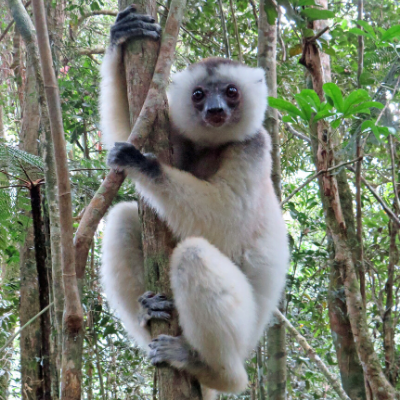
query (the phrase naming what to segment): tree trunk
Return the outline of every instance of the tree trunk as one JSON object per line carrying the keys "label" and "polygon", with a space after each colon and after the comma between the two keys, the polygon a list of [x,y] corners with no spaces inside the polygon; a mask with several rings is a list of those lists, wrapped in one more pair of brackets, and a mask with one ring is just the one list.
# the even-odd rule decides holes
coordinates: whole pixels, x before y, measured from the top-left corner
{"label": "tree trunk", "polygon": [[[30,399],[33,393],[36,398],[42,398],[44,394],[44,390],[42,370],[40,362],[41,358],[42,336],[40,319],[37,319],[21,332],[20,340],[21,354],[21,387],[23,399]],[[20,323],[21,327],[40,311],[38,277],[37,273],[35,257],[34,234],[33,227],[29,221],[25,243],[21,245],[20,258]],[[23,103],[21,105],[23,118],[21,126],[20,141],[20,149],[32,154],[37,155],[37,145],[39,125],[39,113],[37,101],[37,95],[35,78],[31,59],[28,55],[27,60],[27,74],[23,99]],[[16,66],[16,71],[20,68]]]}
{"label": "tree trunk", "polygon": [[63,399],[73,400],[81,398],[81,377],[83,330],[83,314],[76,276],[73,237],[72,203],[62,118],[58,87],[53,68],[43,1],[39,0],[33,0],[33,6],[41,63],[41,67],[50,120],[52,138],[56,160],[57,181],[59,190],[59,206],[61,234],[62,269],[65,294],[65,302],[63,326],[63,345],[61,394]]}
{"label": "tree trunk", "polygon": [[[348,240],[347,227],[343,213],[350,205],[342,202],[345,199],[339,197],[338,181],[335,176],[326,174],[319,177],[320,194],[325,212],[328,231],[332,236],[335,252],[334,268],[337,268],[343,281],[350,322],[355,341],[358,354],[373,392],[377,400],[387,400],[395,398],[395,391],[385,377],[374,349],[367,327],[365,312],[363,308],[358,281],[356,276],[351,245]],[[337,159],[334,149],[337,144],[333,142],[333,136],[329,125],[325,121],[321,120],[312,124],[310,134],[315,164],[318,171],[334,165]],[[324,100],[322,86],[324,82],[324,73],[327,69],[326,60],[322,58],[318,47],[315,41],[305,38],[302,57],[300,61],[310,72],[314,89],[322,101]],[[315,24],[314,28],[319,29],[321,25]],[[327,4],[323,1],[323,5],[326,9]]]}
{"label": "tree trunk", "polygon": [[[267,332],[267,352],[268,356],[267,363],[267,378],[268,398],[271,400],[286,400],[286,330],[284,325],[273,316],[273,321]],[[269,0],[260,0],[259,11],[260,9],[258,37],[258,65],[265,69],[268,91],[268,96],[277,97],[276,53],[277,35],[277,24],[270,25],[264,7]],[[265,127],[270,135],[272,143],[272,179],[275,192],[279,200],[281,200],[281,177],[279,132],[278,113],[276,109],[272,108],[268,108],[266,114]],[[279,309],[283,314],[286,294],[282,293],[282,298],[280,302]]]}
{"label": "tree trunk", "polygon": [[[141,201],[139,201],[143,232],[143,247],[147,290],[163,293],[172,296],[169,280],[169,258],[176,243],[173,239],[171,233],[164,222],[160,220],[154,212]],[[147,40],[128,43],[125,49],[124,57],[130,117],[132,126],[138,117],[149,90],[159,51],[159,43]],[[187,374],[171,368],[157,368],[157,381],[160,400],[170,400],[201,399],[200,386]],[[169,122],[165,110],[161,110],[158,114],[145,147],[144,151],[150,151],[155,154],[164,162],[171,164],[171,148],[169,142]],[[151,331],[153,338],[161,333],[175,336],[181,334],[176,314],[169,323],[159,321],[151,323]],[[152,0],[147,1],[142,0],[135,3],[139,13],[145,13],[155,16],[156,2]],[[179,2],[171,2],[170,13],[182,11],[179,7]],[[120,10],[126,8],[130,3],[124,0],[120,0],[119,4]],[[179,17],[172,14],[169,17]],[[178,28],[180,23],[178,18]]]}

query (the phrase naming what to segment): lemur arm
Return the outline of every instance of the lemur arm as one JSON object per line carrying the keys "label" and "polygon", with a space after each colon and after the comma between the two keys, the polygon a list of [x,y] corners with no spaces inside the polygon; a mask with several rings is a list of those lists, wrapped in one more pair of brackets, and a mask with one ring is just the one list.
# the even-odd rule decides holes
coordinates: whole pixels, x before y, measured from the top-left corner
{"label": "lemur arm", "polygon": [[242,214],[249,207],[253,204],[252,200],[254,183],[254,179],[258,179],[257,172],[251,165],[247,157],[227,157],[224,164],[213,178],[209,181],[202,180],[189,173],[161,163],[156,158],[143,154],[132,145],[128,143],[116,143],[115,147],[109,152],[108,162],[111,167],[126,170],[128,174],[137,184],[137,189],[145,198],[170,225],[177,234],[192,231],[194,227],[198,227],[198,231],[191,234],[201,234],[204,228],[211,222],[231,220]]}
{"label": "lemur arm", "polygon": [[125,141],[129,138],[130,130],[129,109],[128,104],[125,73],[123,67],[120,47],[111,45],[108,49],[104,57],[101,69],[100,102],[101,127],[103,138],[103,142],[107,149],[111,149],[116,141]]}
{"label": "lemur arm", "polygon": [[135,14],[136,10],[134,6],[130,6],[118,14],[115,24],[111,27],[110,36],[110,45],[104,57],[101,68],[100,102],[101,127],[103,138],[103,142],[107,149],[111,149],[115,142],[127,140],[131,131],[127,93],[125,72],[122,60],[121,45],[128,40],[137,39],[148,38],[152,40],[159,40],[162,28],[155,21],[153,17],[147,15]]}

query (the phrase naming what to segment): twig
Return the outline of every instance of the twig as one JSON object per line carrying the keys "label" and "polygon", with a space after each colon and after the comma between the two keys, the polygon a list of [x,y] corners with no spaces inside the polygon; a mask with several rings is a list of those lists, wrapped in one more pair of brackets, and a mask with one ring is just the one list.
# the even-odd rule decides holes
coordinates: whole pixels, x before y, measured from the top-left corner
{"label": "twig", "polygon": [[389,135],[389,150],[390,154],[392,171],[391,172],[392,182],[395,200],[396,207],[397,209],[397,213],[400,213],[400,204],[397,187],[396,178],[395,157],[392,135]]}
{"label": "twig", "polygon": [[239,61],[242,62],[243,62],[242,51],[241,49],[240,38],[237,23],[236,17],[233,4],[233,0],[230,0],[230,6],[235,33],[238,49],[238,53]]}
{"label": "twig", "polygon": [[322,360],[316,353],[315,349],[310,346],[307,341],[293,326],[281,312],[277,309],[275,309],[274,314],[279,321],[284,324],[291,335],[292,335],[305,351],[308,357],[315,362],[318,367],[323,374],[331,385],[335,391],[342,400],[351,400],[345,392],[337,376],[331,373],[328,368]]}
{"label": "twig", "polygon": [[3,170],[0,170],[0,173],[2,173],[14,179],[20,180],[21,181],[28,185],[30,184],[30,182],[18,177],[12,175]]}
{"label": "twig", "polygon": [[25,185],[12,185],[10,186],[0,186],[0,189],[17,188],[20,187],[27,188],[27,186]]}
{"label": "twig", "polygon": [[227,31],[225,20],[225,16],[224,14],[222,0],[219,0],[220,15],[221,23],[223,31],[223,35],[225,48],[226,57],[229,59],[231,58],[230,51],[229,40],[228,36]]}
{"label": "twig", "polygon": [[252,10],[255,20],[256,25],[258,28],[258,15],[257,8],[256,4],[254,0],[249,0],[250,4],[251,4]]}
{"label": "twig", "polygon": [[55,302],[52,302],[37,314],[33,317],[25,324],[15,333],[12,335],[0,349],[0,354],[22,331],[39,317],[51,307],[54,303]]}
{"label": "twig", "polygon": [[80,168],[78,169],[72,169],[68,170],[71,172],[84,171],[98,171],[96,170],[103,171],[109,171],[109,169],[107,168]]}
{"label": "twig", "polygon": [[287,197],[281,202],[281,206],[282,206],[286,203],[295,195],[300,191],[312,181],[320,175],[327,173],[344,166],[358,161],[362,158],[360,157],[350,161],[344,162],[343,162],[337,165],[324,170],[321,170],[317,172],[310,177],[302,184],[297,188]]}
{"label": "twig", "polygon": [[[400,221],[390,208],[388,206],[385,202],[377,193],[374,189],[369,183],[362,175],[361,178],[362,181],[372,194],[375,198],[381,205],[384,210],[392,220],[394,222],[400,227]],[[347,165],[347,169],[354,173],[355,173],[354,167],[348,166]]]}
{"label": "twig", "polygon": [[[3,40],[6,35],[13,25],[15,21],[14,18],[5,29],[1,35],[0,38],[0,43]],[[31,4],[31,0],[29,0],[24,6],[26,9]]]}
{"label": "twig", "polygon": [[93,16],[103,15],[116,16],[117,16],[118,12],[113,10],[94,10],[96,11],[91,11],[84,14],[78,19],[78,23],[77,24],[78,26],[82,24],[84,20]]}
{"label": "twig", "polygon": [[380,120],[383,114],[389,105],[391,101],[395,96],[400,82],[400,74],[396,82],[395,86],[393,90],[393,93],[390,99],[387,100],[385,105],[378,117],[376,121],[375,125],[378,125],[378,123]]}
{"label": "twig", "polygon": [[106,49],[104,48],[106,47],[99,46],[99,47],[83,49],[78,49],[77,52],[78,55],[87,55],[87,56],[95,54],[104,54]]}
{"label": "twig", "polygon": [[290,124],[286,123],[284,125],[286,130],[290,132],[292,135],[297,137],[309,143],[311,143],[311,139],[303,134],[296,131]]}

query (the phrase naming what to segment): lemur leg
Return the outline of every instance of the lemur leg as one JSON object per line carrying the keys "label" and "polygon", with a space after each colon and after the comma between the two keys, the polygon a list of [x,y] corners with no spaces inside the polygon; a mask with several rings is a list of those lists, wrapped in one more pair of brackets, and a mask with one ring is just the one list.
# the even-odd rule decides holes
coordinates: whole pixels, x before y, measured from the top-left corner
{"label": "lemur leg", "polygon": [[160,38],[161,28],[155,21],[153,17],[146,15],[135,14],[135,8],[131,6],[119,13],[116,19],[116,23],[111,27],[110,38],[110,46],[105,54],[101,68],[101,78],[100,103],[101,125],[103,136],[102,140],[108,149],[112,148],[115,141],[126,141],[131,131],[130,124],[125,73],[122,61],[120,45],[130,39],[149,38],[156,41]]}
{"label": "lemur leg", "polygon": [[185,240],[175,249],[171,261],[171,282],[175,302],[183,332],[183,337],[177,338],[163,335],[149,345],[152,349],[149,355],[153,363],[167,362],[175,367],[184,369],[196,377],[205,386],[224,392],[239,392],[245,389],[247,382],[247,375],[243,364],[249,348],[249,341],[253,335],[252,331],[256,323],[256,307],[251,286],[239,268],[217,249],[203,238],[190,238]]}
{"label": "lemur leg", "polygon": [[133,202],[129,203],[123,202],[112,208],[108,215],[103,240],[101,275],[102,284],[108,300],[112,308],[116,309],[124,325],[128,332],[143,349],[148,350],[147,346],[151,340],[147,327],[147,322],[153,318],[169,320],[172,303],[163,296],[147,292],[143,296],[144,288],[143,254],[141,247],[141,226],[139,221],[137,204]]}

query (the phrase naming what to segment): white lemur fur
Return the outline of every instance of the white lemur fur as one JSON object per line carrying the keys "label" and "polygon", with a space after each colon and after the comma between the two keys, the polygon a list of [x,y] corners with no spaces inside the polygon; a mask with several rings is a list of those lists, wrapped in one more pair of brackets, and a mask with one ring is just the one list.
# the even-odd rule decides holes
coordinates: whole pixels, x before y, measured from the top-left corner
{"label": "white lemur fur", "polygon": [[[277,305],[284,286],[289,257],[286,229],[271,181],[270,137],[262,126],[267,103],[267,90],[263,70],[222,59],[207,59],[173,76],[168,95],[173,135],[175,166],[166,165],[142,155],[129,144],[119,144],[110,151],[109,161],[110,167],[123,168],[135,183],[136,190],[169,226],[180,242],[171,258],[170,278],[183,336],[179,338],[163,336],[152,342],[146,324],[149,318],[168,318],[166,299],[160,297],[161,306],[145,311],[144,305],[151,309],[152,294],[139,304],[138,298],[145,292],[140,222],[136,203],[118,203],[108,214],[103,240],[102,283],[109,302],[121,318],[128,332],[148,354],[153,363],[166,362],[177,368],[184,368],[202,383],[204,399],[214,399],[216,394],[213,389],[224,392],[241,392],[246,388],[247,380],[244,361],[256,344]],[[100,98],[101,124],[104,142],[109,149],[118,141],[125,141],[131,132],[119,42],[107,50],[101,69],[101,94]],[[225,119],[206,120],[202,109],[194,107],[193,92],[198,87],[216,89],[214,99],[227,107],[219,109]],[[226,85],[235,85],[239,99],[231,109],[219,98]]]}

